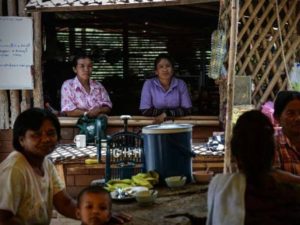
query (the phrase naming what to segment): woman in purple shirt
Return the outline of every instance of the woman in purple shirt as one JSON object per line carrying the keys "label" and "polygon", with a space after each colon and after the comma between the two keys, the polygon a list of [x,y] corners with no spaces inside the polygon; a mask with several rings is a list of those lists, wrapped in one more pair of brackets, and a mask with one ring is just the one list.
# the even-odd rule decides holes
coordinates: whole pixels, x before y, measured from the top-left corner
{"label": "woman in purple shirt", "polygon": [[192,105],[186,83],[184,81],[173,76],[174,72],[174,66],[173,61],[168,54],[160,54],[155,60],[155,71],[156,77],[146,80],[143,86],[141,97],[140,108],[142,115],[147,116],[154,116],[154,123],[161,123],[169,117],[183,116],[191,114]]}

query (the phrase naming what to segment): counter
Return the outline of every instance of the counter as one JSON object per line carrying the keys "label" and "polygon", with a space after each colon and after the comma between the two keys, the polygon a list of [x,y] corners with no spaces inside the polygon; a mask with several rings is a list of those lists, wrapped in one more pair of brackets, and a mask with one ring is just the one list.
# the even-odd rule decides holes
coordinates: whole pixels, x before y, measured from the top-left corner
{"label": "counter", "polygon": [[[219,121],[217,116],[187,116],[183,117],[176,117],[174,120],[175,123],[186,123],[191,124],[197,126],[199,125],[204,126],[219,126]],[[128,125],[131,126],[142,126],[151,125],[153,120],[153,117],[136,116],[132,116],[132,118],[128,120]],[[59,120],[62,126],[67,127],[71,127],[75,126],[78,119],[79,118],[73,117],[59,117]],[[111,126],[123,126],[123,120],[120,119],[120,116],[109,116],[108,119],[108,125]]]}
{"label": "counter", "polygon": [[[184,117],[176,117],[174,121],[176,123],[193,124],[193,142],[196,143],[207,142],[209,136],[211,136],[214,131],[221,131],[220,123],[219,122],[218,117],[214,116],[188,116]],[[74,117],[58,117],[62,127],[62,131],[61,133],[62,139],[61,143],[73,143],[73,138],[79,131],[76,125],[78,118]],[[144,126],[151,125],[153,120],[153,117],[136,116],[132,116],[132,118],[128,120],[128,131],[136,132],[140,132]],[[108,121],[107,134],[112,134],[119,131],[123,130],[123,120],[120,119],[120,116],[109,116]]]}

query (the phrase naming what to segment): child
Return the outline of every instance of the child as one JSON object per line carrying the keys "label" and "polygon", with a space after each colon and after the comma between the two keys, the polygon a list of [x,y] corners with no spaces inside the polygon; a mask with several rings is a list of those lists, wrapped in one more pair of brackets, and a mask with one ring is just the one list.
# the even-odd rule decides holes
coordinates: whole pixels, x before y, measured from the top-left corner
{"label": "child", "polygon": [[111,197],[109,192],[103,188],[99,186],[88,186],[81,191],[78,196],[77,201],[77,209],[76,214],[78,219],[82,220],[82,225],[101,225],[108,224],[111,218],[111,214],[112,204]]}

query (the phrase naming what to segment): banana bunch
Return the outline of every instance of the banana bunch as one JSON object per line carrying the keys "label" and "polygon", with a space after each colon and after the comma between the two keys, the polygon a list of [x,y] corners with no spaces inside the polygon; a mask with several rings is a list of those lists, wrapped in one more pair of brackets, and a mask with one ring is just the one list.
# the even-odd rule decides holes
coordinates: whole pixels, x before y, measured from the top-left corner
{"label": "banana bunch", "polygon": [[157,184],[159,180],[159,174],[156,172],[154,171],[150,171],[146,173],[139,173],[136,175],[132,176],[132,178],[131,179],[115,180],[111,180],[106,183],[106,187],[105,188],[110,192],[115,190],[118,188],[124,189],[125,188],[136,186],[142,186],[146,187],[150,189],[153,188],[153,185]]}
{"label": "banana bunch", "polygon": [[118,188],[124,189],[130,187],[135,186],[131,179],[124,179],[122,180],[111,180],[106,183],[106,187],[105,187],[107,190],[111,192],[117,189]]}

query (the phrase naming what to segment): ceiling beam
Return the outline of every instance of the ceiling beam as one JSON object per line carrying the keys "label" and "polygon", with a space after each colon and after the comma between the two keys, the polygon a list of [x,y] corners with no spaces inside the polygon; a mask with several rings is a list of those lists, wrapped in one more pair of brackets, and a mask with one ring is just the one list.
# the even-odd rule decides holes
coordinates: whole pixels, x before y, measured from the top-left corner
{"label": "ceiling beam", "polygon": [[208,3],[219,2],[219,0],[168,0],[170,1],[156,2],[152,2],[134,3],[120,4],[100,5],[102,4],[97,5],[77,6],[71,6],[49,7],[26,8],[26,13],[36,12],[61,12],[82,11],[90,11],[107,10],[128,9],[141,8],[158,7],[162,7],[180,5],[186,5],[197,4]]}

